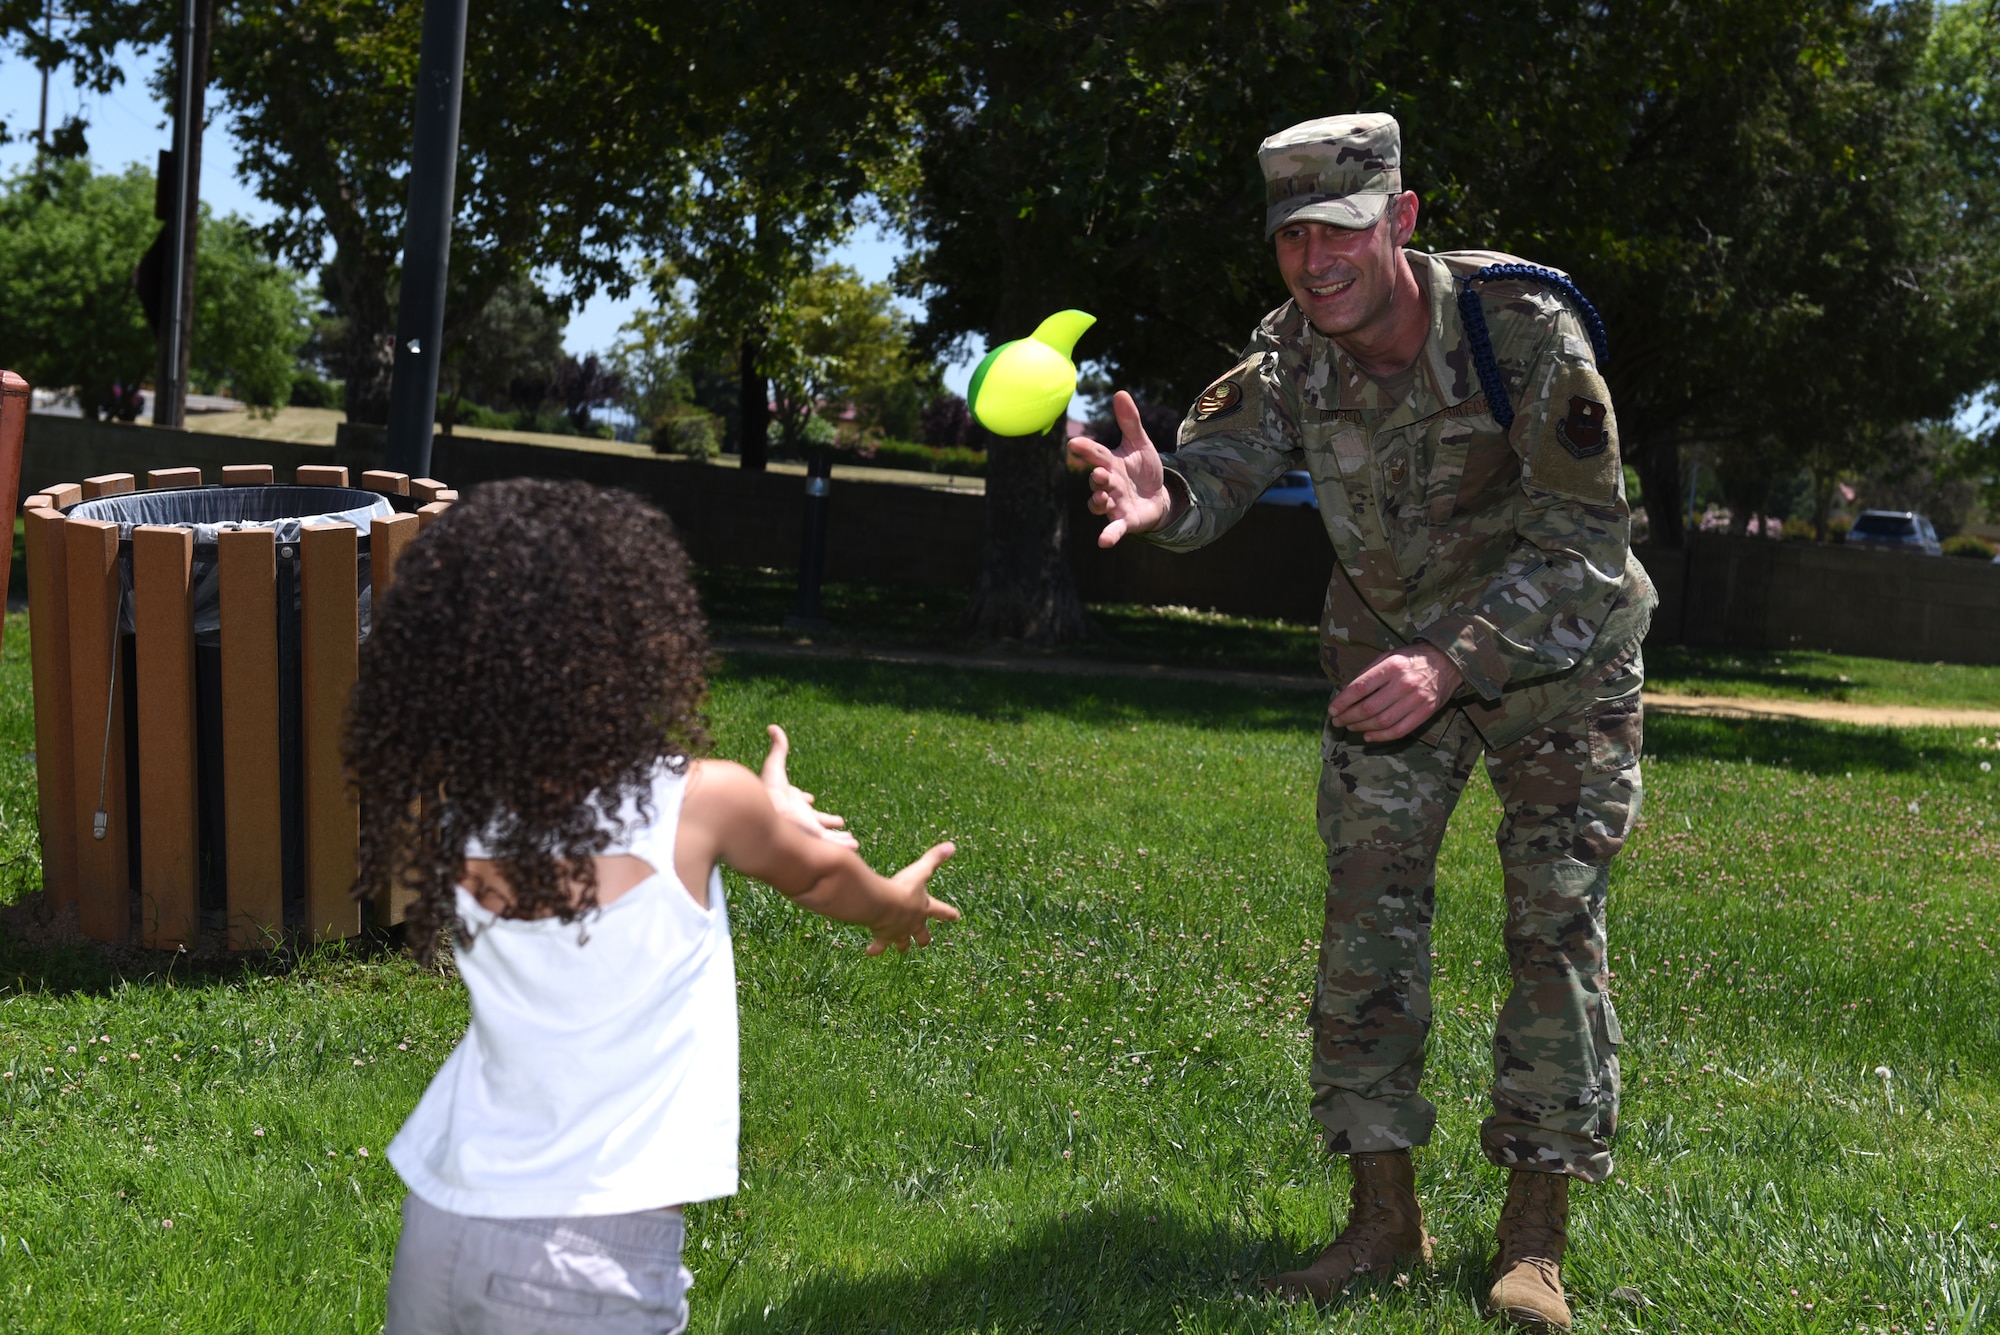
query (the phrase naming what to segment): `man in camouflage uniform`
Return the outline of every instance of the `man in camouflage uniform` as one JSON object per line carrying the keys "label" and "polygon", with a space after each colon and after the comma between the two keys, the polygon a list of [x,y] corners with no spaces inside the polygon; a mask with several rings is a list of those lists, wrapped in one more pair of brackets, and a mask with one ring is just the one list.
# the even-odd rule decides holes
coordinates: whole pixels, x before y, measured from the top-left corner
{"label": "man in camouflage uniform", "polygon": [[1239,363],[1199,397],[1170,456],[1157,456],[1127,395],[1114,403],[1124,440],[1116,451],[1080,437],[1070,447],[1088,465],[1106,547],[1130,531],[1177,551],[1219,538],[1284,470],[1307,468],[1338,559],[1320,621],[1323,669],[1337,686],[1323,738],[1318,825],[1327,850],[1328,894],[1313,1019],[1312,1107],[1330,1151],[1349,1156],[1354,1180],[1347,1227],[1309,1267],[1271,1280],[1280,1291],[1326,1299],[1356,1276],[1429,1260],[1409,1150],[1429,1141],[1437,1112],[1418,1090],[1432,1018],[1430,947],[1436,858],[1449,816],[1480,754],[1506,813],[1498,831],[1513,989],[1498,1018],[1485,1154],[1510,1174],[1489,1308],[1523,1325],[1570,1326],[1560,1279],[1570,1181],[1606,1179],[1617,1112],[1619,1027],[1608,992],[1605,915],[1608,869],[1639,811],[1643,637],[1656,597],[1631,551],[1615,416],[1589,333],[1596,316],[1558,273],[1480,274],[1488,265],[1521,263],[1490,251],[1429,254],[1405,248],[1416,227],[1417,197],[1401,189],[1399,127],[1388,115],[1346,115],[1303,123],[1262,144],[1268,227],[1292,299],[1262,321]]}

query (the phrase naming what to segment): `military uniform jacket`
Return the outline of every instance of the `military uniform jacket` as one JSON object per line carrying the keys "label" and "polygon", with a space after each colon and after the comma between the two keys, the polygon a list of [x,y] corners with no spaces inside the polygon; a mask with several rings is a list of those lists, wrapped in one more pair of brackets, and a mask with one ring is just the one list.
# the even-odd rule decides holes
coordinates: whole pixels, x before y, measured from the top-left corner
{"label": "military uniform jacket", "polygon": [[1238,365],[1205,391],[1180,428],[1176,450],[1163,461],[1187,489],[1188,509],[1147,538],[1172,550],[1192,550],[1225,533],[1284,470],[1307,469],[1337,558],[1321,619],[1322,665],[1335,684],[1346,684],[1381,652],[1424,640],[1448,654],[1461,670],[1466,685],[1423,731],[1433,741],[1461,708],[1492,747],[1505,746],[1552,718],[1639,688],[1638,653],[1657,596],[1630,550],[1630,518],[1611,402],[1580,320],[1555,292],[1525,279],[1478,283],[1496,361],[1516,417],[1503,432],[1482,391],[1456,301],[1459,280],[1487,264],[1521,262],[1496,252],[1407,253],[1429,303],[1430,327],[1404,402],[1394,401],[1290,301],[1263,320]]}

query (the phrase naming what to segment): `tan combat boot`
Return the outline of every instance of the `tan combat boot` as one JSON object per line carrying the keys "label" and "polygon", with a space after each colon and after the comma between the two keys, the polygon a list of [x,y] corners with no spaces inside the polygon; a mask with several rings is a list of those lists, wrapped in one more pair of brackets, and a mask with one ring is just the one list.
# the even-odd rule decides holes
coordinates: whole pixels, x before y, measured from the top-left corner
{"label": "tan combat boot", "polygon": [[1572,1319],[1561,1282],[1560,1269],[1566,1246],[1569,1177],[1518,1169],[1512,1170],[1496,1238],[1498,1249],[1488,1301],[1489,1313],[1517,1326],[1570,1331]]}
{"label": "tan combat boot", "polygon": [[1348,1221],[1338,1237],[1306,1268],[1265,1279],[1261,1287],[1292,1300],[1307,1298],[1326,1302],[1358,1275],[1382,1275],[1410,1265],[1429,1265],[1432,1242],[1425,1232],[1420,1207],[1414,1192],[1414,1166],[1408,1149],[1391,1152],[1349,1155],[1352,1180]]}

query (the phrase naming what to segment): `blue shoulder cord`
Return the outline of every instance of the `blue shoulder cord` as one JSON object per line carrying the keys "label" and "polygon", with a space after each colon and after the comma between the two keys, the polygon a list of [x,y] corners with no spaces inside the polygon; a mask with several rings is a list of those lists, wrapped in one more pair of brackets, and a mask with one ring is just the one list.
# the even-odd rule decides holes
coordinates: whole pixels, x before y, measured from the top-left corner
{"label": "blue shoulder cord", "polygon": [[1555,271],[1532,265],[1507,263],[1486,266],[1459,280],[1457,302],[1467,334],[1474,365],[1492,415],[1503,431],[1511,428],[1515,415],[1493,352],[1481,301],[1471,284],[1494,279],[1520,279],[1540,283],[1554,289],[1577,309],[1600,367],[1608,363],[1608,341],[1600,315],[1569,278]]}

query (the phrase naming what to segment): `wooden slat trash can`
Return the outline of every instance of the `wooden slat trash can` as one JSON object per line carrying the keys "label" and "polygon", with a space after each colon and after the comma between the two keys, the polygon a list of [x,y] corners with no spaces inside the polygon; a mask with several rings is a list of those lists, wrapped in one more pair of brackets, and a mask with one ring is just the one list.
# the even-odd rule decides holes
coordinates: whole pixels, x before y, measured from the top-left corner
{"label": "wooden slat trash can", "polygon": [[[206,485],[199,468],[152,469],[143,489],[126,473],[47,488],[24,502],[45,891],[51,908],[73,907],[87,936],[160,948],[196,945],[207,930],[237,949],[351,937],[362,930],[361,909],[348,895],[356,864],[357,816],[342,770],[340,737],[371,606],[393,577],[395,559],[455,494],[437,482],[374,474],[353,487],[344,468],[306,465],[291,484],[277,483],[269,465],[229,466],[219,485]],[[398,902],[378,914],[384,924],[402,915]]]}

